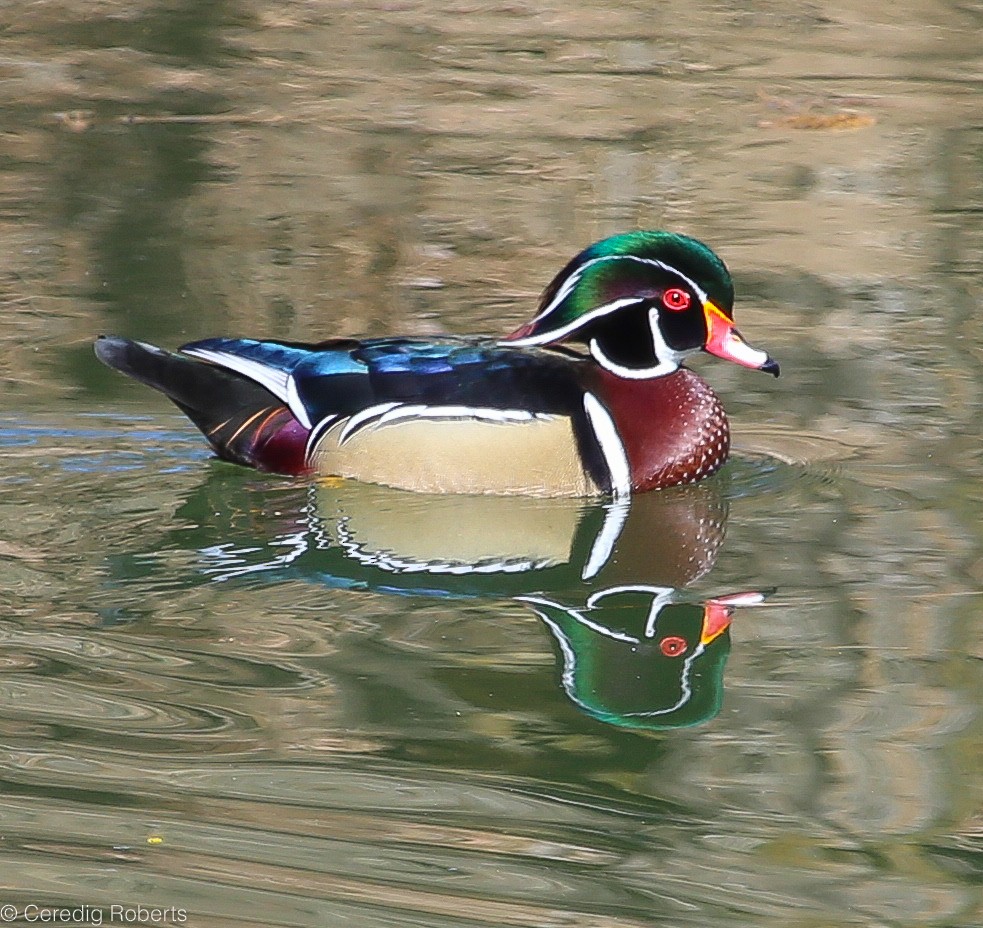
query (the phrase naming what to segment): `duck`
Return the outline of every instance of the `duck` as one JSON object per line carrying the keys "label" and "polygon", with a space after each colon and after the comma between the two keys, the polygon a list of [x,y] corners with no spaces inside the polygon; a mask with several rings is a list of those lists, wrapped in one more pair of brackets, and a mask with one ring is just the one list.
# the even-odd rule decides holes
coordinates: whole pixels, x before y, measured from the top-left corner
{"label": "duck", "polygon": [[199,428],[219,458],[263,471],[291,476],[345,478],[419,492],[629,499],[633,494],[701,481],[719,470],[730,453],[730,426],[719,396],[684,362],[699,351],[778,377],[779,363],[744,339],[734,322],[734,284],[725,263],[703,242],[682,233],[660,230],[638,230],[613,235],[587,247],[570,260],[545,288],[532,319],[504,337],[476,336],[333,338],[315,343],[227,337],[197,340],[172,351],[120,336],[99,336],[94,349],[101,362],[165,394]]}

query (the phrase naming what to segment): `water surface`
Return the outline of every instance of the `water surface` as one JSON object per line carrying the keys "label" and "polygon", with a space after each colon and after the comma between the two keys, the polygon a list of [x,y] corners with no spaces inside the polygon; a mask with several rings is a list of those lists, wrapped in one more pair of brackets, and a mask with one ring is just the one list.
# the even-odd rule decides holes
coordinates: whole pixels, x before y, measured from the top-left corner
{"label": "water surface", "polygon": [[[0,62],[0,340],[2,344],[0,614],[0,904],[109,906],[179,907],[193,925],[864,926],[967,928],[981,924],[981,508],[979,288],[983,199],[979,97],[981,11],[972,4],[419,4],[106,3],[9,3]],[[732,464],[693,491],[648,495],[624,511],[600,504],[425,499],[368,487],[309,484],[246,472],[212,460],[196,432],[161,399],[99,366],[90,341],[102,331],[173,344],[218,333],[313,339],[335,334],[507,332],[529,317],[539,289],[585,243],[631,227],[673,227],[711,242],[735,272],[741,330],[783,363],[778,382],[706,357],[694,363],[724,398],[736,436]]]}

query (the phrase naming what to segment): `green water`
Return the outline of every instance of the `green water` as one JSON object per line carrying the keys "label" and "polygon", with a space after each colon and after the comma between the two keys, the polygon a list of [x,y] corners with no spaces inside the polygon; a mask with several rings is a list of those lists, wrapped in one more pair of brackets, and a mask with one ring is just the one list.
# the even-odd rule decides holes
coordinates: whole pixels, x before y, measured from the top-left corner
{"label": "green water", "polygon": [[[0,919],[87,924],[505,926],[767,928],[977,928],[983,921],[981,406],[979,291],[983,270],[983,171],[978,4],[560,4],[94,3],[8,3],[0,22],[0,367],[5,389],[0,415]],[[585,243],[637,226],[677,228],[711,242],[735,272],[741,330],[782,363],[779,381],[705,357],[694,364],[725,400],[737,452],[722,474],[690,491],[648,495],[625,508],[554,501],[435,499],[346,484],[318,486],[249,472],[212,460],[198,434],[160,398],[100,366],[90,340],[109,331],[171,345],[219,333],[311,340],[336,334],[508,332],[530,316],[538,290]]]}

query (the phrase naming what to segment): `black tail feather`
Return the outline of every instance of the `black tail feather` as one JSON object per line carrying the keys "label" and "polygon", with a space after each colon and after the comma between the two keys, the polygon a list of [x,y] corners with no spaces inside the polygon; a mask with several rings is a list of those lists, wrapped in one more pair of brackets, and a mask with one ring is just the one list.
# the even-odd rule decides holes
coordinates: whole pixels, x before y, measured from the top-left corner
{"label": "black tail feather", "polygon": [[220,457],[237,463],[255,466],[256,427],[291,416],[284,403],[259,384],[229,370],[192,357],[116,336],[100,336],[94,346],[96,356],[105,364],[165,394],[202,432]]}

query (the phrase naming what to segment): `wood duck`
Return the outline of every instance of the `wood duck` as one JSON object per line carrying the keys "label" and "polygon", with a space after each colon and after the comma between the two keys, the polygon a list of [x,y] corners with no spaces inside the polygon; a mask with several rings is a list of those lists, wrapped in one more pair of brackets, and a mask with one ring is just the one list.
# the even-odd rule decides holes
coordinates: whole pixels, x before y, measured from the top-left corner
{"label": "wood duck", "polygon": [[545,289],[534,319],[504,338],[473,337],[334,339],[315,344],[218,337],[190,343],[175,353],[119,337],[101,337],[94,348],[101,361],[165,393],[200,428],[220,458],[268,471],[292,475],[335,475],[412,490],[436,492],[628,497],[631,493],[695,482],[719,470],[729,452],[729,425],[718,396],[682,362],[699,350],[778,376],[779,364],[745,342],[733,323],[733,284],[726,266],[710,248],[691,237],[663,231],[636,231],[613,236],[589,246],[566,265]]}

